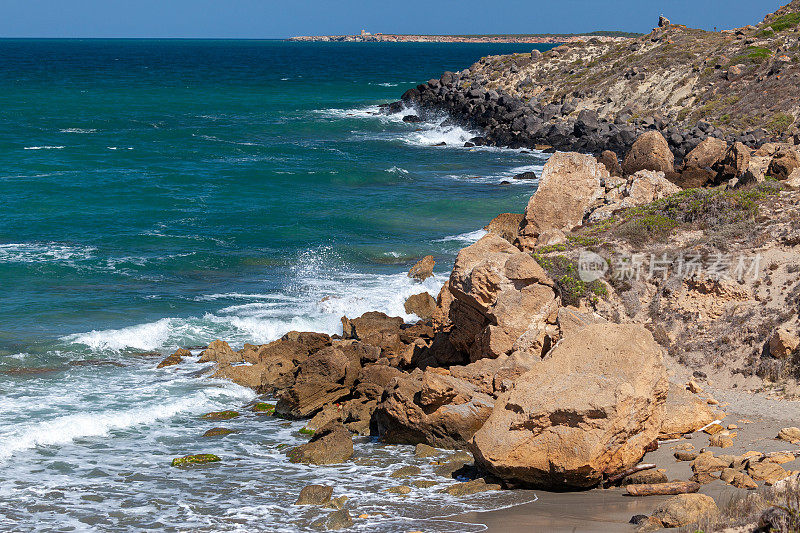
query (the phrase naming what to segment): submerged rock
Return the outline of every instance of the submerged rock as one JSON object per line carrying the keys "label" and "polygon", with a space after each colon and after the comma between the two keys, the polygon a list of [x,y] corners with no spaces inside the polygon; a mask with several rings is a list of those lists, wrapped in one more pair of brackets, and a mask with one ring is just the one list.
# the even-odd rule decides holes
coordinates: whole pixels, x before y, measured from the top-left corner
{"label": "submerged rock", "polygon": [[203,434],[203,437],[208,437],[223,436],[235,433],[238,431],[226,428],[219,427],[210,429]]}
{"label": "submerged rock", "polygon": [[190,351],[186,349],[178,349],[178,350],[160,362],[157,366],[158,369],[170,366],[176,365],[182,362],[184,357],[189,357],[192,355]]}
{"label": "submerged rock", "polygon": [[333,493],[333,488],[329,486],[313,484],[304,487],[301,491],[294,505],[324,505],[330,501]]}
{"label": "submerged rock", "polygon": [[236,411],[230,410],[224,410],[226,411],[209,412],[211,413],[204,414],[201,418],[208,420],[228,420],[239,417],[240,413]]}

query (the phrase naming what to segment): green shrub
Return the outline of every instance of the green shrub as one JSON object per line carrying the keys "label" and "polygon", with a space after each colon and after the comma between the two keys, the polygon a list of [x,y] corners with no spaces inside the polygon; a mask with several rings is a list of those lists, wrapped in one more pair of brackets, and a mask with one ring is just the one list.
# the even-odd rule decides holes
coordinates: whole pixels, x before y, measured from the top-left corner
{"label": "green shrub", "polygon": [[604,283],[598,280],[587,282],[580,279],[578,265],[567,257],[563,256],[546,257],[536,253],[533,257],[545,270],[554,281],[558,292],[561,297],[562,305],[569,305],[578,306],[582,298],[588,298],[590,302],[596,303],[599,297],[606,297],[607,289]]}
{"label": "green shrub", "polygon": [[799,24],[800,24],[800,13],[791,13],[784,15],[777,18],[769,25],[775,32],[780,32],[789,29],[793,28]]}
{"label": "green shrub", "polygon": [[767,125],[767,129],[776,134],[781,134],[785,132],[794,123],[795,119],[792,115],[787,114],[783,113],[778,113],[773,116],[771,121]]}

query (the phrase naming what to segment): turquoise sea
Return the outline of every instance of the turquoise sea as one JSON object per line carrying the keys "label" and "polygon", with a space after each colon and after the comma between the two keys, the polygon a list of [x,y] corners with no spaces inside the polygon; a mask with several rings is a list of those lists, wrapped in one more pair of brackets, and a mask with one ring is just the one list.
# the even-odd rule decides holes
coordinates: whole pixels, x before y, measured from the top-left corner
{"label": "turquoise sea", "polygon": [[[375,465],[310,468],[288,464],[276,445],[302,440],[297,425],[245,416],[230,424],[242,433],[212,442],[199,438],[205,428],[196,418],[206,411],[243,406],[254,394],[235,385],[196,377],[200,364],[155,371],[159,356],[182,346],[199,347],[219,337],[235,345],[268,342],[291,330],[340,331],[340,318],[377,310],[404,317],[403,299],[425,289],[435,295],[445,280],[458,249],[481,237],[481,227],[499,212],[522,212],[536,182],[510,179],[518,173],[543,167],[543,154],[492,148],[462,148],[473,133],[438,120],[407,125],[400,115],[378,116],[376,105],[398,99],[404,91],[446,70],[460,70],[487,54],[531,51],[532,45],[299,43],[271,41],[1,40],[0,45],[0,443],[0,529],[55,531],[82,530],[269,531],[303,529],[321,510],[296,510],[290,505],[302,485],[326,479],[350,499],[353,512],[388,514],[357,522],[357,529],[376,532],[421,529],[415,520],[510,504],[503,495],[456,501],[430,490],[410,505],[384,492],[388,472],[411,455],[364,440],[356,444],[360,454],[379,458]],[[171,457],[205,451],[223,456],[223,465],[187,471],[169,468]],[[404,272],[427,253],[436,256],[438,275],[421,284],[411,282]],[[469,527],[444,519],[426,523],[425,531],[465,531]]]}

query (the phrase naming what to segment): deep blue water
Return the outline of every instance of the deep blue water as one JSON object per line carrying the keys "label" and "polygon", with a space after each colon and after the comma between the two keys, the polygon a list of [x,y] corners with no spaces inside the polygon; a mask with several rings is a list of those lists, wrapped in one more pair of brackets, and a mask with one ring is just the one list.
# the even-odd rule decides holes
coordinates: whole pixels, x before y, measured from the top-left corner
{"label": "deep blue water", "polygon": [[[197,413],[240,404],[252,394],[235,386],[190,377],[192,369],[154,372],[154,361],[135,352],[201,345],[220,337],[234,344],[269,341],[294,328],[337,332],[340,317],[375,309],[403,316],[403,298],[422,290],[439,291],[459,248],[478,238],[480,228],[499,212],[521,212],[536,185],[530,182],[500,183],[517,173],[542,167],[542,155],[511,150],[462,148],[472,133],[433,122],[409,125],[398,116],[375,116],[377,104],[398,99],[405,90],[446,70],[460,70],[487,54],[530,51],[531,45],[296,43],[266,41],[0,40],[0,460],[14,464],[0,470],[0,520],[36,520],[42,527],[122,530],[183,524],[191,529],[226,530],[232,523],[287,525],[280,496],[239,496],[255,508],[274,507],[275,515],[255,514],[220,522],[200,504],[209,495],[163,473],[165,460],[179,452],[194,450]],[[260,449],[260,442],[295,438],[277,425],[242,438],[223,452],[284,472],[262,481],[268,485],[305,473]],[[404,275],[416,260],[430,253],[437,258],[437,276],[420,287]],[[148,498],[177,496],[192,512],[152,503]],[[119,476],[130,474],[134,456],[141,486],[118,485]],[[221,476],[218,483],[252,481],[252,471]],[[137,511],[109,518],[109,510],[127,502]],[[88,524],[86,515],[104,515],[103,523]],[[221,495],[216,510],[228,505]]]}

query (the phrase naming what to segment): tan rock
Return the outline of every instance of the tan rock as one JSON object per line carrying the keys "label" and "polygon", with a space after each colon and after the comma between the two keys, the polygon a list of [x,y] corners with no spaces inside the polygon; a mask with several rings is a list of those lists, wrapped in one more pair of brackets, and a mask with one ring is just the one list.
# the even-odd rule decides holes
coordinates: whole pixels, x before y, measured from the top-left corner
{"label": "tan rock", "polygon": [[779,150],[772,159],[767,170],[767,175],[779,180],[786,180],[796,168],[800,167],[800,155],[795,149],[786,147]]}
{"label": "tan rock", "polygon": [[746,474],[739,472],[738,471],[730,482],[730,484],[737,488],[749,490],[757,489],[758,485],[751,477]]}
{"label": "tan rock", "polygon": [[490,221],[488,225],[484,227],[484,230],[497,235],[506,240],[510,243],[514,243],[518,236],[520,226],[524,218],[524,214],[506,213],[502,213]]}
{"label": "tan rock", "polygon": [[182,362],[184,357],[189,357],[192,355],[190,351],[186,349],[177,349],[174,353],[167,357],[158,364],[156,368],[158,369],[170,366],[176,365]]}
{"label": "tan rock", "polygon": [[422,281],[433,275],[433,269],[435,265],[434,256],[428,255],[416,263],[409,271],[408,276],[415,279]]}
{"label": "tan rock", "polygon": [[709,517],[713,517],[719,514],[719,510],[712,497],[702,494],[682,494],[673,497],[658,506],[651,516],[659,521],[665,528],[675,528],[699,522],[704,518]]}
{"label": "tan rock", "polygon": [[693,472],[698,473],[709,474],[713,472],[719,472],[728,467],[728,464],[718,458],[714,457],[711,452],[704,452],[699,454],[697,458],[692,463],[691,467]]}
{"label": "tan rock", "polygon": [[609,150],[605,150],[597,160],[606,167],[611,176],[622,176],[622,168],[620,164],[619,159],[616,153]]}
{"label": "tan rock", "polygon": [[343,463],[353,456],[353,442],[349,431],[340,423],[332,423],[317,431],[308,443],[293,448],[287,454],[291,462],[321,465]]}
{"label": "tan rock", "polygon": [[525,212],[525,217],[520,231],[519,240],[523,249],[532,250],[536,244],[536,237],[549,230],[568,231],[582,223],[590,208],[604,194],[601,180],[608,175],[608,171],[593,156],[574,153],[559,153],[553,155],[545,165],[536,193],[531,197]]}
{"label": "tan rock", "polygon": [[700,169],[712,167],[724,158],[728,149],[727,143],[723,140],[712,137],[708,137],[686,155],[683,164],[684,168],[696,168]]}
{"label": "tan rock", "polygon": [[639,170],[630,177],[631,182],[627,192],[628,194],[621,204],[625,207],[635,207],[650,203],[656,200],[661,199],[681,191],[681,187],[666,179],[664,172],[644,170]]}
{"label": "tan rock", "polygon": [[780,327],[774,331],[768,342],[770,353],[773,357],[782,359],[787,357],[795,351],[800,345],[800,337],[796,331],[792,331],[785,327]]}
{"label": "tan rock", "polygon": [[740,142],[735,142],[730,146],[721,160],[715,164],[713,168],[718,173],[717,180],[719,182],[726,181],[741,176],[744,172],[748,170],[750,161],[750,149]]}
{"label": "tan rock", "polygon": [[243,362],[243,358],[241,354],[233,351],[230,347],[227,342],[219,340],[215,340],[207,346],[207,348],[200,354],[200,358],[198,362],[202,363],[209,362],[215,362],[223,364],[228,364],[232,363]]}
{"label": "tan rock", "polygon": [[427,292],[420,293],[411,296],[405,301],[404,308],[406,313],[415,315],[422,319],[431,319],[436,311],[436,300]]}
{"label": "tan rock", "polygon": [[623,172],[626,176],[631,175],[641,170],[661,171],[670,176],[674,171],[674,156],[670,150],[667,142],[660,132],[652,130],[641,135],[634,143],[631,149],[624,159],[622,166]]}
{"label": "tan rock", "polygon": [[800,443],[800,428],[796,427],[787,427],[781,429],[778,434],[776,438],[783,441],[790,442],[792,444],[796,444]]}
{"label": "tan rock", "polygon": [[368,312],[357,318],[351,319],[342,316],[343,332],[343,338],[359,340],[366,344],[379,347],[392,354],[396,353],[400,348],[400,329],[405,321],[400,317],[392,317],[380,312]]}
{"label": "tan rock", "polygon": [[661,437],[674,438],[683,434],[695,432],[716,420],[715,412],[709,405],[683,387],[670,383],[669,393],[664,408],[664,415],[661,428]]}
{"label": "tan rock", "polygon": [[668,385],[659,347],[645,328],[637,325],[597,324],[587,327],[571,337],[565,339],[534,369],[520,377],[512,390],[500,396],[497,407],[482,428],[476,433],[471,446],[478,465],[501,478],[549,488],[585,488],[596,486],[605,474],[613,474],[637,464],[657,436],[661,423],[661,408],[666,399]]}
{"label": "tan rock", "polygon": [[463,448],[489,416],[494,405],[494,399],[478,391],[474,385],[463,380],[428,370],[424,372],[418,370],[413,374],[406,374],[391,381],[387,387],[382,402],[378,405],[373,417],[379,437],[385,443],[418,444],[422,443],[442,448]]}
{"label": "tan rock", "polygon": [[763,461],[754,463],[751,461],[748,465],[747,472],[754,481],[762,481],[768,485],[772,485],[777,482],[784,479],[789,476],[789,472],[779,465],[775,463]]}

